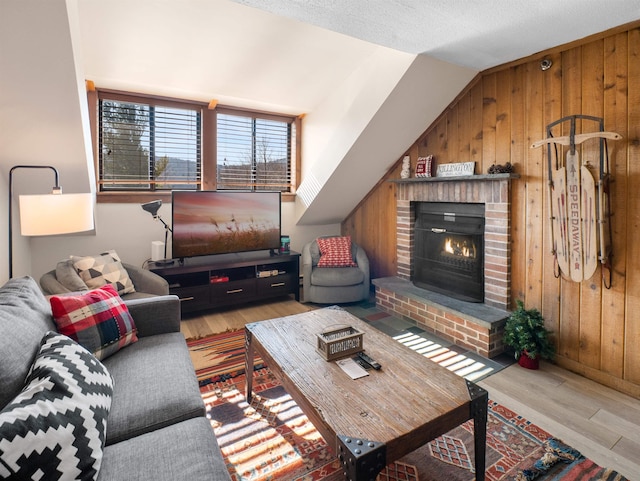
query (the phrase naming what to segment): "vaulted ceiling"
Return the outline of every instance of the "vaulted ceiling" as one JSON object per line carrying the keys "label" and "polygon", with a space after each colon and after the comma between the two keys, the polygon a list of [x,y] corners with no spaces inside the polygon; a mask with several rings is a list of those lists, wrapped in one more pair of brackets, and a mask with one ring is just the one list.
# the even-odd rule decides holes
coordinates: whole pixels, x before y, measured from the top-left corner
{"label": "vaulted ceiling", "polygon": [[83,81],[88,78],[101,87],[186,98],[292,114],[303,114],[303,179],[295,211],[300,224],[339,223],[478,71],[640,18],[638,0],[540,0],[496,0],[476,3],[463,0],[269,0],[47,0],[3,0],[0,4],[0,99],[2,123],[0,165],[6,171],[7,159],[28,162],[55,151],[58,164],[67,165],[79,173],[80,183],[92,183],[87,147]]}
{"label": "vaulted ceiling", "polygon": [[487,0],[483,1],[455,0],[368,0],[364,1],[340,0],[233,0],[237,3],[250,6],[397,50],[414,54],[425,54],[452,63],[481,70],[511,61],[627,23],[640,18],[640,3],[634,0],[614,0],[606,3],[601,0]]}

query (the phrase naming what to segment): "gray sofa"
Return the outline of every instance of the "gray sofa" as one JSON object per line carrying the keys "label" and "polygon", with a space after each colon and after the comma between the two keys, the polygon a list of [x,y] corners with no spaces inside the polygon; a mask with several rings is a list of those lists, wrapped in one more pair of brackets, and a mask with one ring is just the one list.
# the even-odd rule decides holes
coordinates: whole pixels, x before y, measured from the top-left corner
{"label": "gray sofa", "polygon": [[[229,475],[211,426],[206,417],[195,374],[184,338],[180,331],[180,310],[178,297],[169,295],[125,301],[136,324],[139,340],[102,361],[113,380],[113,393],[106,426],[106,439],[102,462],[97,479],[101,481],[114,480],[230,480]],[[55,331],[50,304],[32,277],[10,279],[0,290],[0,409],[4,409],[20,392],[43,336],[48,331]]]}

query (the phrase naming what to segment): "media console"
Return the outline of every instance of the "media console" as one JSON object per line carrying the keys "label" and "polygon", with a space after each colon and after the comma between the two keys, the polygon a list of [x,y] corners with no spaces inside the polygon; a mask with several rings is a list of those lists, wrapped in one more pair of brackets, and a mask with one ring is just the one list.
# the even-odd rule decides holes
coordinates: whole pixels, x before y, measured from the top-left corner
{"label": "media console", "polygon": [[236,253],[185,259],[183,263],[176,262],[171,265],[160,265],[150,261],[147,268],[167,280],[171,294],[177,295],[181,301],[182,313],[233,305],[290,294],[294,294],[296,301],[299,301],[299,262],[300,254],[296,252],[272,255],[267,250],[258,252]]}

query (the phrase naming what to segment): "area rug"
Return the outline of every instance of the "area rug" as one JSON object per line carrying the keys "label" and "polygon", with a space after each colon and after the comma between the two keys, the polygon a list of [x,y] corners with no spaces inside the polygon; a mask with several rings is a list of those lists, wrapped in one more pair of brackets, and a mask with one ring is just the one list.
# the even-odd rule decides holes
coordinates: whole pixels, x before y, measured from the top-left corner
{"label": "area rug", "polygon": [[[245,343],[244,330],[226,332],[197,340],[191,340],[187,343],[200,385],[234,377],[244,373],[245,365]],[[264,367],[262,359],[257,355],[254,360],[254,368],[259,369]]]}
{"label": "area rug", "polygon": [[[250,406],[246,403],[244,394],[246,378],[244,374],[202,384],[201,392],[207,408],[207,414],[216,435],[230,474],[234,481],[335,481],[344,479],[338,460],[314,427],[266,366],[253,372],[253,387],[255,395]],[[623,476],[597,465],[535,425],[503,406],[490,400],[487,427],[487,459],[486,481],[529,481],[535,479],[542,481],[628,481]],[[378,477],[378,481],[474,481],[473,422],[469,421],[387,467]]]}

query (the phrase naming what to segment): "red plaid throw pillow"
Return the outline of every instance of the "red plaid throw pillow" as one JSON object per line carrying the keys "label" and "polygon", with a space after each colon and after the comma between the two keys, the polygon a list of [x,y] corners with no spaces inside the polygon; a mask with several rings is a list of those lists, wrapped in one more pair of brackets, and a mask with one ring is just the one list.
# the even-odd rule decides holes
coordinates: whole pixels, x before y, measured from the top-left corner
{"label": "red plaid throw pillow", "polygon": [[59,332],[73,339],[101,360],[106,358],[126,346],[137,341],[137,329],[128,309],[112,285],[108,284],[98,289],[77,295],[68,295],[52,296],[50,300],[53,316]]}
{"label": "red plaid throw pillow", "polygon": [[319,267],[356,267],[357,265],[353,260],[351,250],[351,240],[350,236],[341,237],[319,238],[315,241],[317,241],[321,256],[317,265]]}

